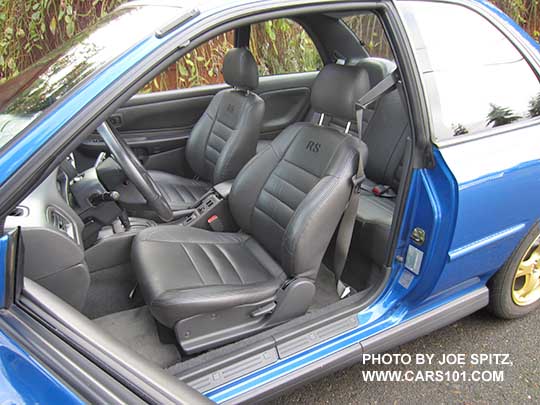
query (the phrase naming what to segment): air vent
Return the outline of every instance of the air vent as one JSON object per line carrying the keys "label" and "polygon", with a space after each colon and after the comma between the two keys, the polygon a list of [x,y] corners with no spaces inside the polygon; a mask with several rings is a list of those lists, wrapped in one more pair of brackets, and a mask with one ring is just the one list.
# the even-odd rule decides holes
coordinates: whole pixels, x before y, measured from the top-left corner
{"label": "air vent", "polygon": [[67,217],[60,213],[56,210],[50,207],[48,211],[49,222],[54,228],[66,234],[73,239],[76,240],[75,235],[75,228],[73,224]]}

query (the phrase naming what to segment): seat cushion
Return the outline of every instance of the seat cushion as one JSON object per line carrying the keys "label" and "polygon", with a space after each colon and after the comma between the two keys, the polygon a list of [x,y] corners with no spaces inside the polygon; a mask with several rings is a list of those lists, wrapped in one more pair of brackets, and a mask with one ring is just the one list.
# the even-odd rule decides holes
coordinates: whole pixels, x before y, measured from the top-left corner
{"label": "seat cushion", "polygon": [[[384,265],[385,249],[390,236],[390,232],[395,204],[395,199],[391,198],[379,197],[368,191],[362,190],[360,196],[357,215],[357,221],[361,224],[358,248],[365,256],[380,266]],[[370,189],[376,184],[367,179],[364,184]]]}
{"label": "seat cushion", "polygon": [[286,275],[280,267],[262,248],[254,239],[247,235],[239,233],[220,233],[174,225],[151,228],[141,231],[134,240],[132,251],[132,261],[146,302],[155,318],[166,326],[173,327],[176,321],[195,315],[221,310],[244,304],[255,303],[272,297],[286,279]]}
{"label": "seat cushion", "polygon": [[149,173],[162,194],[169,204],[172,210],[175,211],[189,208],[195,202],[201,198],[211,187],[211,185],[203,181],[185,178],[164,172],[151,170]]}

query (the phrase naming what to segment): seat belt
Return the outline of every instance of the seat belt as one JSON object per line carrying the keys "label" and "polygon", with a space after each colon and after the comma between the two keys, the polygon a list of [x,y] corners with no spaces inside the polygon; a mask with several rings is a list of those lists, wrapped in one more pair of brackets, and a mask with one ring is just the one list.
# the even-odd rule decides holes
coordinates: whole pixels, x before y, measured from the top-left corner
{"label": "seat belt", "polygon": [[[350,197],[346,207],[337,233],[335,247],[333,266],[336,282],[337,293],[340,298],[345,298],[350,294],[351,288],[345,285],[341,280],[341,276],[344,270],[350,247],[357,214],[362,184],[365,179],[363,163],[359,152],[359,159],[356,173],[351,180],[353,185]],[[362,131],[362,124],[363,112],[368,106],[390,90],[395,87],[398,82],[397,68],[392,71],[392,72],[360,98],[355,104],[358,133],[358,150],[360,153],[360,142]]]}
{"label": "seat belt", "polygon": [[396,86],[399,80],[396,68],[382,80],[378,83],[359,99],[355,104],[358,133],[359,138],[362,138],[362,133],[363,115],[364,111],[367,107]]}

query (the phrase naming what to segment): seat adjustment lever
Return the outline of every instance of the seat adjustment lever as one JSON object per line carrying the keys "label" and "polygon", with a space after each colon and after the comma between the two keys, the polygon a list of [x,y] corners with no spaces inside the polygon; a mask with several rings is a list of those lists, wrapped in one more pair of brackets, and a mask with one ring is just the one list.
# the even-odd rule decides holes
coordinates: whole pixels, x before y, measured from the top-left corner
{"label": "seat adjustment lever", "polygon": [[276,307],[276,303],[274,302],[270,302],[262,307],[258,308],[251,313],[251,317],[256,318],[256,317],[260,317],[272,313]]}

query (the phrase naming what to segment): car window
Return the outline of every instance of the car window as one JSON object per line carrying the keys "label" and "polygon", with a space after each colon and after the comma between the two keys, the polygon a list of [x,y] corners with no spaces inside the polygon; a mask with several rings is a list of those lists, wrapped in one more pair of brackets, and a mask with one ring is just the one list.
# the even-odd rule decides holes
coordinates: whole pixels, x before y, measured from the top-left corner
{"label": "car window", "polygon": [[234,31],[231,31],[221,34],[201,45],[185,55],[176,62],[172,64],[163,72],[158,75],[140,90],[140,93],[147,93],[194,87],[206,85],[219,84],[225,83],[221,72],[224,57],[227,52],[234,47]]}
{"label": "car window", "polygon": [[370,56],[375,57],[379,57],[391,60],[395,60],[383,27],[377,15],[370,13],[357,15],[349,16],[342,18],[342,22],[356,35],[366,49]]}
{"label": "car window", "polygon": [[462,6],[442,3],[416,2],[399,2],[423,78],[423,82],[428,99],[432,116],[435,141],[474,133],[540,115],[540,84],[536,75],[522,55],[504,35],[490,22],[475,12]]}
{"label": "car window", "polygon": [[[52,53],[46,56],[12,79],[0,81],[0,149],[6,145],[43,113],[49,107],[60,100],[74,88],[102,67],[106,65],[157,30],[184,13],[184,9],[159,6],[137,6],[133,5],[118,9],[76,36]],[[115,40],[111,41],[112,36]]]}
{"label": "car window", "polygon": [[[320,70],[322,63],[319,53],[312,40],[303,28],[297,23],[288,19],[279,19],[251,25],[250,49],[259,67],[259,72],[261,76],[314,71]],[[140,93],[147,93],[225,83],[221,71],[225,54],[234,47],[234,31],[229,31],[206,42],[184,56],[170,66],[141,89]]]}
{"label": "car window", "polygon": [[276,19],[252,25],[251,29],[250,44],[250,49],[255,58],[259,67],[259,72],[260,76],[264,76],[293,73],[319,71],[322,67],[322,61],[318,51],[311,38],[301,25],[289,19]]}

